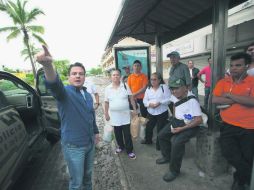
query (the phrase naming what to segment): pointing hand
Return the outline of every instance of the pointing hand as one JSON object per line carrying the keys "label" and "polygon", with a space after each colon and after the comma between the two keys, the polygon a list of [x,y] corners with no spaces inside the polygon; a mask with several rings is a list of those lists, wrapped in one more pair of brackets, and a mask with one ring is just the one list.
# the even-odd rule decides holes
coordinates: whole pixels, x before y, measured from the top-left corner
{"label": "pointing hand", "polygon": [[46,66],[52,63],[53,60],[52,57],[47,48],[45,45],[42,45],[43,49],[43,51],[36,55],[36,61],[41,64],[41,65]]}

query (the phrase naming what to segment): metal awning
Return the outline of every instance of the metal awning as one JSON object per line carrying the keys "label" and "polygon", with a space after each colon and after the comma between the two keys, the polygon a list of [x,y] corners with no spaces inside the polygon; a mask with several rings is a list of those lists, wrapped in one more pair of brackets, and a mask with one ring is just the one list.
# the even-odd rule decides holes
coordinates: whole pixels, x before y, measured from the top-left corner
{"label": "metal awning", "polygon": [[[160,38],[162,44],[164,44],[208,25],[212,23],[213,0],[124,0],[122,4],[122,8],[120,12],[108,42],[106,48],[108,48],[112,46],[122,39],[126,37],[132,37],[139,40],[146,42],[150,44],[155,44],[155,37],[157,34]],[[246,1],[247,0],[229,0],[229,9],[237,5]]]}

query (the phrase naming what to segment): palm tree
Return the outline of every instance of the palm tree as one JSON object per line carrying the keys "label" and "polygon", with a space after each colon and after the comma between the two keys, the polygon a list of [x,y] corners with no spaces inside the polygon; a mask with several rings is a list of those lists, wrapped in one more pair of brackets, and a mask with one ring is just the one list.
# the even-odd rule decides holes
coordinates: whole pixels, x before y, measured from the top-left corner
{"label": "palm tree", "polygon": [[[40,48],[35,48],[34,44],[30,44],[30,50],[33,62],[36,70],[37,70],[37,66],[34,58],[36,54],[40,52],[42,49]],[[29,58],[30,60],[29,52],[28,48],[24,47],[24,49],[20,52],[21,56],[22,56],[24,57],[24,61],[28,60]]]}
{"label": "palm tree", "polygon": [[10,32],[8,36],[7,37],[7,41],[16,38],[21,34],[23,34],[23,41],[27,49],[29,57],[32,67],[34,76],[36,75],[36,71],[32,54],[30,42],[30,36],[32,36],[42,44],[46,44],[42,37],[37,34],[43,34],[44,30],[43,26],[34,25],[30,25],[30,23],[34,21],[38,15],[44,14],[42,10],[35,8],[29,11],[26,8],[27,1],[21,2],[21,0],[17,0],[16,4],[11,1],[10,0],[5,3],[1,0],[0,1],[0,10],[6,13],[12,20],[14,24],[14,26],[12,26],[0,28],[0,32]]}

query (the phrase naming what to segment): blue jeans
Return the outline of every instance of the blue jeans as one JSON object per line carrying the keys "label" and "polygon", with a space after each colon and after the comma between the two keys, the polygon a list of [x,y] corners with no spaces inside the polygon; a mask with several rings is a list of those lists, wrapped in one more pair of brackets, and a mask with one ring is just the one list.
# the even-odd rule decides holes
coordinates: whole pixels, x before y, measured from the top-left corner
{"label": "blue jeans", "polygon": [[75,145],[62,143],[62,148],[65,160],[66,160],[70,176],[69,189],[70,190],[82,190],[82,189],[84,185],[85,190],[92,190],[92,175],[93,167],[94,151],[95,147],[94,144],[90,144],[89,146],[85,147],[80,147]]}

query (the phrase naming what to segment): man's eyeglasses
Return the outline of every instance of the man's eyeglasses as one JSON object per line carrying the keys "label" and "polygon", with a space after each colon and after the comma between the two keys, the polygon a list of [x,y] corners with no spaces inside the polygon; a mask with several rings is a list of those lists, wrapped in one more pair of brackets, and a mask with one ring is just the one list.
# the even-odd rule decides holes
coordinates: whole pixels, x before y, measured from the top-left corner
{"label": "man's eyeglasses", "polygon": [[156,81],[158,79],[153,78],[149,79],[152,81]]}

